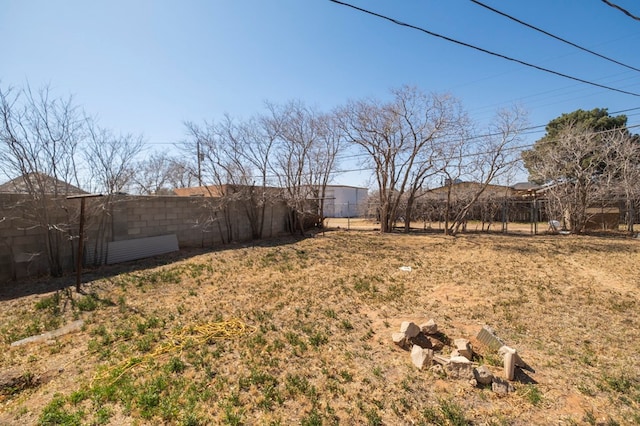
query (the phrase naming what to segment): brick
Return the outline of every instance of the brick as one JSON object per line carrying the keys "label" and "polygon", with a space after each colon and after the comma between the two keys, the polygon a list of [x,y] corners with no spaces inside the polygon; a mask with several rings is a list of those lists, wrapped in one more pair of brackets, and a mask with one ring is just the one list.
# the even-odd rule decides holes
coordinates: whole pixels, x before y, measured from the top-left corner
{"label": "brick", "polygon": [[401,323],[400,332],[404,333],[408,338],[411,338],[416,336],[420,333],[420,329],[415,323],[407,321],[405,321]]}
{"label": "brick", "polygon": [[411,358],[413,363],[417,368],[422,370],[425,367],[430,367],[433,361],[433,350],[429,349],[424,349],[417,345],[414,345],[411,352]]}
{"label": "brick", "polygon": [[469,340],[465,339],[456,339],[455,338],[454,343],[455,348],[459,354],[460,355],[470,360],[472,359],[472,351],[471,346]]}
{"label": "brick", "polygon": [[425,323],[420,326],[421,330],[424,334],[430,335],[434,335],[438,333],[438,328],[436,322],[432,319],[429,320],[429,321]]}

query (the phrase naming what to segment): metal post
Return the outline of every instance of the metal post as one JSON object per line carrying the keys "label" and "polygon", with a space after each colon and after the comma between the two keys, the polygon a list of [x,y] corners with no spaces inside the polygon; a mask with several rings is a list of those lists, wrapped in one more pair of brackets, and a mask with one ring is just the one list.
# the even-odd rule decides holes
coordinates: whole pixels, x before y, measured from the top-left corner
{"label": "metal post", "polygon": [[533,235],[537,235],[538,233],[538,202],[536,198],[534,198],[531,202],[531,234]]}
{"label": "metal post", "polygon": [[85,198],[81,198],[81,203],[80,216],[79,233],[78,252],[77,256],[76,269],[76,292],[81,292],[81,277],[82,269],[83,251],[84,229]]}
{"label": "metal post", "polygon": [[535,199],[531,201],[530,208],[530,233],[533,235],[535,235],[534,231],[535,215],[534,210],[535,212]]}
{"label": "metal post", "polygon": [[198,185],[203,187],[202,182],[201,169],[202,155],[200,151],[200,141],[196,139],[197,159],[197,169],[198,177],[197,175],[198,181]]}
{"label": "metal post", "polygon": [[76,292],[81,292],[81,276],[82,272],[83,250],[84,231],[85,209],[85,198],[101,197],[103,194],[84,194],[82,195],[72,196],[68,196],[67,199],[73,199],[80,198],[81,202],[80,214],[79,233],[78,251],[77,255],[76,264]]}

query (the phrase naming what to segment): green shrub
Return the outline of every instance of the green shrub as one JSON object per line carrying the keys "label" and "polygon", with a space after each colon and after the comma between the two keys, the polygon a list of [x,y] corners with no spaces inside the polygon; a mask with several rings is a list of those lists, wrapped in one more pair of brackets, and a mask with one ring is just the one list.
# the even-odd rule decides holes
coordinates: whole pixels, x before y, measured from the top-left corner
{"label": "green shrub", "polygon": [[65,400],[62,395],[56,394],[53,399],[43,410],[38,422],[39,425],[44,426],[81,426],[83,414],[81,411],[77,412],[70,412],[65,407]]}

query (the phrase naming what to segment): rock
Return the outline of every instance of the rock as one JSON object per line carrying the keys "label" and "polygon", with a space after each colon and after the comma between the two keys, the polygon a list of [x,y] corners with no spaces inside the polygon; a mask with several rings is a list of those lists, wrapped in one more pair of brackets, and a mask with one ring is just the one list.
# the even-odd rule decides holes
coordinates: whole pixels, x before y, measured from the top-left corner
{"label": "rock", "polygon": [[498,351],[499,354],[503,356],[504,374],[507,380],[513,380],[515,376],[515,365],[522,366],[526,365],[521,359],[516,350],[507,346],[502,346]]}
{"label": "rock", "polygon": [[400,332],[406,334],[404,335],[408,338],[412,338],[417,336],[420,332],[420,328],[414,323],[412,322],[406,321],[401,323]]}
{"label": "rock", "polygon": [[474,376],[476,381],[480,384],[484,385],[488,385],[492,383],[494,378],[493,373],[484,365],[473,369]]}
{"label": "rock", "polygon": [[436,338],[431,336],[427,336],[427,339],[431,342],[431,346],[433,350],[437,351],[441,351],[444,347],[445,346],[443,342],[440,340]]}
{"label": "rock", "polygon": [[22,379],[23,374],[22,371],[15,368],[11,368],[11,369],[0,372],[0,389],[8,388],[13,386]]}
{"label": "rock", "polygon": [[433,359],[436,362],[441,365],[447,365],[450,363],[450,359],[437,354],[434,354]]}
{"label": "rock", "polygon": [[451,352],[450,357],[451,358],[452,358],[456,357],[461,356],[457,349],[455,349]]}
{"label": "rock", "polygon": [[451,358],[445,368],[448,376],[454,379],[470,380],[474,378],[473,365],[468,359],[464,357],[459,356]]}
{"label": "rock", "polygon": [[462,356],[455,356],[457,357],[452,357],[449,359],[449,363],[463,364],[468,365],[472,365],[471,361],[467,358]]}
{"label": "rock", "polygon": [[505,353],[503,358],[504,368],[504,375],[507,380],[513,380],[515,377],[515,360],[516,354],[514,353],[509,352]]}
{"label": "rock", "polygon": [[28,388],[36,387],[41,383],[41,379],[28,372],[24,372],[14,368],[7,370],[0,373],[0,402],[2,399],[2,394],[13,394]]}
{"label": "rock", "polygon": [[420,326],[422,332],[427,335],[433,335],[437,334],[438,330],[438,329],[437,325],[433,319],[430,319],[429,321],[425,323]]}
{"label": "rock", "polygon": [[503,345],[498,350],[498,354],[502,356],[503,356],[507,353],[515,353],[517,352],[516,349]]}
{"label": "rock", "polygon": [[400,347],[404,349],[407,349],[407,344],[408,344],[406,336],[404,333],[393,333],[392,336],[393,343]]}
{"label": "rock", "polygon": [[425,366],[428,367],[432,364],[433,356],[433,351],[430,349],[424,349],[417,345],[414,345],[411,352],[411,358],[413,363],[418,369],[422,370]]}
{"label": "rock", "polygon": [[73,332],[80,331],[84,324],[84,320],[76,320],[58,329],[34,336],[31,336],[18,341],[12,342],[11,345],[12,347],[19,346],[30,343],[40,343]]}
{"label": "rock", "polygon": [[412,344],[417,345],[424,349],[433,349],[433,346],[429,338],[422,333],[419,333],[418,335],[408,340],[412,343]]}
{"label": "rock", "polygon": [[495,377],[494,378],[492,384],[492,391],[500,395],[507,395],[507,394],[515,391],[515,388],[510,383],[505,380]]}
{"label": "rock", "polygon": [[516,349],[504,345],[498,349],[498,354],[502,356],[503,356],[507,353],[511,353],[514,354],[514,362],[516,366],[527,369],[532,370],[531,367],[526,364],[519,355]]}
{"label": "rock", "polygon": [[459,355],[464,357],[471,361],[472,358],[472,354],[473,354],[469,340],[465,339],[455,339],[454,342],[455,349],[458,351]]}

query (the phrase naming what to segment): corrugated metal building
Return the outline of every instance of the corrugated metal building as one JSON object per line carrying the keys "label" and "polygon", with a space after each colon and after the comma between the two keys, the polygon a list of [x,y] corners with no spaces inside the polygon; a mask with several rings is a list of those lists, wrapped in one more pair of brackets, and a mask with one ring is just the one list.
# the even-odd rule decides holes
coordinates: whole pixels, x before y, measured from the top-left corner
{"label": "corrugated metal building", "polygon": [[325,217],[343,218],[350,217],[356,217],[363,216],[368,197],[368,188],[340,185],[328,185],[326,188],[324,203],[324,213]]}

